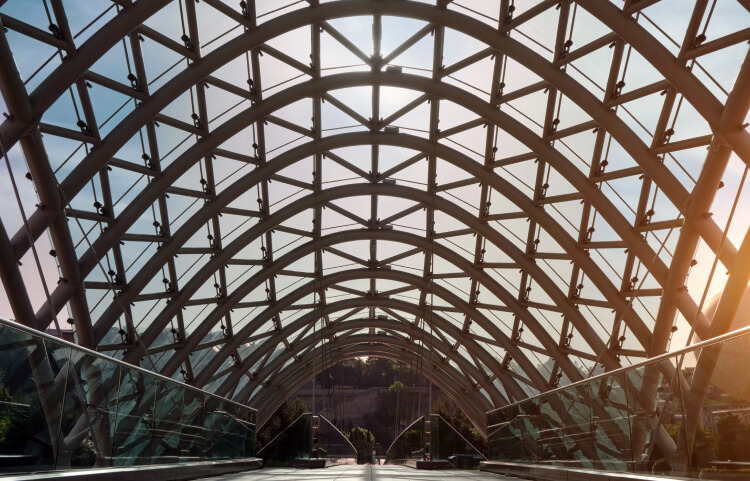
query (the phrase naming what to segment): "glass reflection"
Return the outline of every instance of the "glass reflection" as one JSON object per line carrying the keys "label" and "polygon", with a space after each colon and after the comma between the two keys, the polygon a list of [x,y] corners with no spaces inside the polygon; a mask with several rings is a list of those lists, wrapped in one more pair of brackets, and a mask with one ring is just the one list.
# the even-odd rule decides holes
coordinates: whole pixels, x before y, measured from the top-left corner
{"label": "glass reflection", "polygon": [[620,472],[628,471],[652,475],[702,479],[748,479],[750,471],[750,378],[745,363],[749,333],[743,333],[735,337],[592,379],[489,412],[487,416],[489,457],[493,461],[535,463]]}
{"label": "glass reflection", "polygon": [[74,345],[43,335],[31,334],[22,327],[3,321],[0,325],[0,474],[99,467],[175,463],[182,461],[247,458],[254,456],[256,412],[246,407],[79,348]]}

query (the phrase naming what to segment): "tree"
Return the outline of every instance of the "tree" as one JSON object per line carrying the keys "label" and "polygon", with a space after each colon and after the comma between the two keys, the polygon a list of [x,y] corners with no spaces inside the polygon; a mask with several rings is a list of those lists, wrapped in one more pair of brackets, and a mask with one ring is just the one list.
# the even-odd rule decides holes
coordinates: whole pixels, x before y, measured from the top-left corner
{"label": "tree", "polygon": [[[0,453],[5,454],[18,453],[22,453],[26,445],[27,435],[23,421],[23,417],[16,406],[24,404],[27,400],[22,397],[15,398],[10,390],[0,381]],[[0,380],[4,379],[4,371],[0,370]]]}
{"label": "tree", "polygon": [[431,413],[440,415],[446,421],[462,436],[477,449],[481,452],[485,451],[487,447],[486,441],[463,412],[453,401],[446,397],[444,397],[434,402],[432,406]]}
{"label": "tree", "polygon": [[[3,413],[0,417],[0,446],[3,446],[7,441],[13,425],[13,415],[12,410],[4,406],[8,405],[12,400],[9,390],[0,382],[0,413]],[[3,376],[3,371],[0,371],[0,380]]]}
{"label": "tree", "polygon": [[307,411],[307,406],[301,399],[297,398],[292,401],[285,401],[277,410],[257,434],[256,439],[256,453],[272,440],[294,421]]}
{"label": "tree", "polygon": [[404,426],[404,423],[409,423],[414,420],[409,418],[412,416],[411,408],[415,407],[413,393],[410,402],[409,397],[409,389],[403,382],[396,380],[386,389],[379,392],[377,402],[377,408],[375,413],[365,416],[364,423],[373,433],[382,445],[383,449],[387,449],[393,441],[400,433]]}
{"label": "tree", "polygon": [[750,426],[745,420],[734,414],[729,414],[718,420],[716,424],[717,430],[716,456],[718,460],[745,461],[750,460]]}
{"label": "tree", "polygon": [[360,427],[353,427],[348,436],[350,442],[353,444],[357,451],[357,463],[362,464],[366,463],[370,456],[375,446],[375,438],[370,430]]}

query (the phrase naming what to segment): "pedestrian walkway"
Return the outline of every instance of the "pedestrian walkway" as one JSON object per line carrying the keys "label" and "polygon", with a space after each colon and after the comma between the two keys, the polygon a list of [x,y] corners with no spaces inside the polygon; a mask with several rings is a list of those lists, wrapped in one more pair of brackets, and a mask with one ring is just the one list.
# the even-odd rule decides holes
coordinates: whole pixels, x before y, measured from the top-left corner
{"label": "pedestrian walkway", "polygon": [[435,481],[450,479],[457,481],[500,481],[513,479],[517,481],[517,478],[510,478],[494,474],[469,470],[438,470],[434,471],[418,470],[403,466],[381,465],[344,465],[324,469],[310,470],[303,470],[288,468],[270,468],[244,473],[232,474],[210,479],[218,481],[297,481],[303,479],[307,481]]}

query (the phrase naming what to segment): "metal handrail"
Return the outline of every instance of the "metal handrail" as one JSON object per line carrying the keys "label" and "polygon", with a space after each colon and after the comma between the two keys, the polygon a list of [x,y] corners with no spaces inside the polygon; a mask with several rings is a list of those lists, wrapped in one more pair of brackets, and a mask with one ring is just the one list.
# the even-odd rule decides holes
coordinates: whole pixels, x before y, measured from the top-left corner
{"label": "metal handrail", "polygon": [[609,377],[663,361],[667,359],[691,352],[699,350],[746,335],[750,335],[750,325],[746,327],[688,346],[644,360],[636,364],[626,366],[610,371],[595,375],[579,381],[547,391],[507,405],[487,411],[488,415],[528,401],[583,385],[599,379]]}
{"label": "metal handrail", "polygon": [[244,409],[248,409],[257,413],[257,409],[244,405],[240,403],[217,395],[196,387],[180,382],[158,373],[125,362],[59,338],[10,320],[5,319],[0,317],[0,326],[5,326],[28,334],[34,336],[80,351],[88,355],[93,356],[106,361],[114,363],[126,368],[140,372],[144,374],[152,376],[162,381],[170,383],[187,390],[201,393],[210,397],[231,403]]}

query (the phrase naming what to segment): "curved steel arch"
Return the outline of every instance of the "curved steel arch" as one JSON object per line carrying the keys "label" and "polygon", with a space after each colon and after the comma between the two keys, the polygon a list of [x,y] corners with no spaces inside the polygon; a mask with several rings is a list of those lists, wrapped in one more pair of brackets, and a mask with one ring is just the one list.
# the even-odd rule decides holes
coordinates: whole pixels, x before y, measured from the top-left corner
{"label": "curved steel arch", "polygon": [[[605,352],[606,346],[573,306],[569,304],[564,295],[540,268],[502,235],[468,215],[464,215],[462,209],[441,198],[434,199],[424,192],[414,189],[383,184],[362,184],[335,187],[317,194],[311,194],[305,198],[307,206],[301,202],[286,207],[275,214],[273,221],[265,221],[254,226],[242,234],[229,245],[238,248],[260,233],[270,230],[284,219],[288,218],[310,206],[313,201],[321,203],[345,197],[377,194],[394,196],[414,200],[426,205],[431,203],[438,209],[462,221],[509,254],[522,268],[528,270],[541,285],[547,285],[546,290],[575,324],[577,328],[595,352]],[[160,316],[163,322],[153,322],[143,334],[141,339],[148,346],[162,329],[173,313],[180,309],[183,301],[169,303]],[[234,251],[225,250],[219,253],[209,262],[215,265],[225,263],[234,255]],[[221,311],[227,312],[232,307],[232,302],[227,302],[217,306],[216,321]],[[618,365],[611,356],[604,355],[602,361],[611,366]],[[238,300],[250,290],[249,286],[247,291],[236,291],[229,297],[238,296]],[[134,358],[139,355],[136,347],[129,356]],[[99,330],[108,329],[109,325],[105,324]],[[191,294],[190,290],[186,290],[185,298]],[[207,328],[215,323],[205,322]],[[261,275],[258,283],[266,276]],[[196,282],[195,289],[202,283]],[[203,271],[211,272],[204,267]],[[124,303],[129,299],[125,297]]]}
{"label": "curved steel arch", "polygon": [[[750,162],[750,134],[742,126],[743,119],[738,119],[734,116],[722,116],[723,112],[726,108],[690,70],[685,68],[685,61],[676,58],[644,28],[609,2],[600,2],[596,0],[574,0],[580,5],[633,47],[683,95],[709,124],[714,132],[746,163]],[[750,95],[746,95],[742,102],[729,106],[745,114],[750,106]]]}
{"label": "curved steel arch", "polygon": [[[356,230],[331,234],[298,247],[293,251],[276,260],[273,264],[254,276],[237,289],[236,299],[240,299],[254,288],[262,284],[264,278],[278,273],[286,266],[319,249],[350,241],[371,239],[392,241],[429,250],[439,257],[451,263],[477,280],[502,300],[509,300],[508,304],[513,305],[512,310],[523,319],[529,321],[529,327],[544,347],[571,379],[580,379],[580,373],[560,351],[555,342],[538,322],[527,313],[505,289],[487,275],[452,250],[418,236],[398,231],[368,230]],[[188,354],[207,333],[212,326],[212,322],[205,322],[187,339],[185,344],[170,360],[163,368],[163,372],[168,375],[175,371]],[[195,379],[196,384],[201,385],[211,376],[236,345],[243,341],[243,336],[237,335],[231,344],[227,344],[214,359]],[[489,333],[499,333],[495,340],[507,345],[509,340],[491,324],[481,326]],[[264,318],[256,318],[248,324],[244,330],[252,332],[264,322]],[[212,313],[207,316],[206,320],[218,318],[219,314]],[[325,282],[318,280],[318,286],[327,286]],[[514,349],[513,356],[524,356]],[[244,364],[251,367],[252,363],[249,358]],[[228,299],[227,305],[233,305],[233,301]]]}
{"label": "curved steel arch", "polygon": [[[254,391],[257,387],[272,380],[279,369],[300,352],[306,352],[306,349],[319,343],[326,345],[326,349],[334,349],[337,343],[351,337],[361,337],[362,335],[343,336],[339,338],[337,334],[363,329],[379,328],[408,335],[417,334],[424,336],[423,345],[419,348],[424,352],[433,353],[442,353],[442,357],[437,360],[444,364],[449,360],[454,362],[464,375],[453,376],[449,375],[457,385],[463,386],[468,396],[478,399],[483,398],[478,391],[481,386],[487,392],[492,404],[503,402],[504,398],[494,387],[488,377],[467,359],[455,353],[452,346],[442,341],[439,337],[428,333],[417,333],[418,329],[405,325],[401,321],[364,318],[347,320],[340,322],[334,322],[315,333],[310,334],[296,341],[293,346],[293,350],[288,349],[263,367],[259,372],[254,373],[254,378],[237,394],[237,398],[244,398]],[[417,344],[415,340],[403,339],[393,335],[376,335],[389,341],[380,341],[386,343],[392,340],[407,344]],[[334,306],[330,312],[335,312],[349,307],[344,302],[341,306]],[[325,343],[320,342],[323,335],[329,338]],[[300,327],[297,321],[295,327]],[[371,338],[374,334],[367,334]]]}
{"label": "curved steel arch", "polygon": [[[291,12],[269,21],[228,42],[196,62],[144,102],[142,110],[131,115],[112,132],[114,137],[123,136],[122,130],[130,133],[129,138],[143,125],[179,95],[233,58],[277,36],[303,26],[343,17],[375,14],[400,16],[429,22],[453,29],[481,41],[514,59],[564,93],[618,140],[637,162],[648,164],[643,165],[645,172],[661,186],[676,206],[683,206],[688,194],[643,143],[620,119],[602,106],[601,102],[576,81],[529,48],[483,23],[465,15],[415,2],[405,2],[397,0],[381,0],[370,2],[362,2],[355,0],[338,0]],[[105,141],[98,161],[85,162],[61,183],[62,190],[70,197],[74,196],[104,164],[107,157],[117,152]],[[662,67],[667,78],[689,89],[686,95],[694,105],[701,106],[714,96],[706,89],[696,87],[701,84],[691,73]],[[618,28],[618,34],[625,35],[633,26],[623,27],[621,22],[612,21],[612,12],[601,10],[594,1],[581,4],[594,15]],[[641,48],[638,52],[646,52],[641,39],[651,36],[641,28],[631,36]],[[663,47],[656,62],[664,61]],[[643,55],[654,59],[656,55]],[[689,81],[679,82],[686,77]],[[717,110],[713,104],[710,110]],[[660,65],[653,63],[658,70]]]}
{"label": "curved steel arch", "polygon": [[[439,157],[466,171],[504,195],[526,213],[537,220],[546,230],[582,268],[616,309],[624,310],[625,301],[619,298],[617,291],[595,262],[590,258],[570,235],[540,207],[536,205],[508,181],[494,173],[487,171],[456,150],[441,145],[431,148],[429,141],[418,137],[401,134],[382,134],[362,132],[336,135],[317,142],[312,142],[286,152],[265,167],[266,171],[255,171],[244,176],[222,191],[212,203],[208,204],[175,232],[169,244],[160,249],[153,261],[144,267],[144,274],[139,273],[132,279],[128,288],[122,295],[121,302],[126,303],[133,299],[145,285],[161,264],[198,229],[250,186],[297,161],[305,158],[317,149],[327,150],[361,144],[400,146],[423,151],[429,148]],[[644,323],[634,311],[627,311],[624,318],[643,345],[647,347],[650,334]],[[120,304],[115,302],[100,319],[95,329],[101,335],[115,320]],[[193,287],[184,286],[182,297],[188,296],[198,288],[197,284]],[[180,301],[169,308],[173,313]],[[116,235],[114,227],[106,235]],[[144,335],[146,344],[150,343],[149,335]],[[461,221],[472,216],[455,217]],[[241,244],[234,241],[232,245],[239,247]],[[575,315],[569,310],[569,315]],[[266,228],[271,229],[272,224]]]}
{"label": "curved steel arch", "polygon": [[[333,76],[292,87],[286,91],[280,103],[285,105],[293,101],[290,97],[297,99],[328,90],[331,83],[340,87],[369,84],[369,78],[379,78],[379,84],[407,87],[405,80],[409,80],[414,88],[419,88],[471,107],[480,115],[508,130],[510,126],[524,133],[515,137],[525,139],[529,147],[555,165],[567,166],[559,172],[565,173],[568,181],[583,192],[602,215],[645,264],[651,266],[651,272],[660,284],[665,281],[667,268],[602,193],[592,185],[583,175],[555,150],[545,144],[534,134],[513,119],[463,91],[419,77],[402,74],[366,74],[340,74],[339,78],[348,82],[343,85]],[[279,107],[267,105],[276,97],[272,97],[256,105],[259,111],[247,110],[218,128],[193,147],[165,170],[163,175],[149,185],[147,194],[141,195],[93,245],[96,252],[106,252],[109,246],[116,244],[129,225],[136,220],[155,198],[176,180],[186,168],[201,157],[209,154],[211,149],[236,132]],[[597,273],[594,263],[589,260],[589,274],[616,309],[624,309],[627,304],[613,286],[608,289],[601,286],[605,281],[602,273]],[[697,312],[697,305],[687,292],[677,296],[678,306],[685,317],[702,319],[702,314]],[[82,256],[81,263],[84,274],[93,269],[97,262],[95,254],[90,249]],[[60,297],[59,304],[75,287],[63,284],[54,291],[53,297]],[[648,333],[636,327],[636,334],[646,346]],[[730,253],[729,245],[725,245],[726,253]],[[318,142],[319,147],[323,146],[324,139]],[[579,260],[585,260],[584,256],[577,256]],[[705,227],[704,223],[700,223],[701,228]]]}
{"label": "curved steel arch", "polygon": [[[531,383],[541,390],[549,384],[541,375],[522,352],[514,345],[506,335],[485,316],[456,295],[439,285],[431,284],[421,277],[401,271],[380,269],[351,269],[334,273],[299,287],[285,297],[275,302],[255,318],[253,322],[242,328],[229,343],[239,346],[257,326],[269,321],[280,312],[301,298],[329,285],[347,281],[367,278],[391,280],[414,286],[422,290],[431,289],[436,296],[465,313],[477,323],[481,325],[502,344],[505,349],[512,354],[523,370],[529,377]],[[220,364],[225,357],[216,357],[211,361],[212,365]],[[310,320],[314,320],[317,314],[312,310],[309,315]],[[219,367],[216,366],[207,372],[206,377],[214,370]]]}
{"label": "curved steel arch", "polygon": [[[155,272],[164,260],[160,261],[158,259],[165,259],[175,252],[178,247],[189,237],[189,234],[182,235],[180,230],[170,243],[162,247],[152,262],[145,267]],[[341,138],[353,137],[351,138],[364,137],[373,138],[372,142],[381,142],[399,145],[398,141],[404,137],[379,134],[344,134]],[[142,277],[142,283],[137,275],[132,281],[130,287],[121,297],[121,302],[130,302],[139,291],[137,285],[143,285],[150,278],[150,274],[147,274]],[[206,206],[204,210],[208,210],[215,214],[221,207],[227,203],[231,199],[224,199],[223,194],[218,197],[216,201]],[[211,214],[200,214],[193,217],[190,222],[196,225],[200,225]],[[234,185],[242,187],[243,184],[250,184],[255,183],[247,181],[253,176],[259,176],[259,173],[252,173],[239,181]],[[101,319],[97,329],[101,336],[105,329],[107,329],[112,320],[103,323]],[[219,265],[229,259],[223,251],[218,258],[212,264]],[[173,313],[181,304],[178,297],[177,302],[170,303],[169,312]],[[191,288],[187,286],[180,295],[184,298],[192,293]],[[255,230],[258,232],[271,229],[274,223],[269,223],[264,227],[260,227]],[[424,144],[425,141],[413,137],[411,145],[416,145],[415,142]],[[501,178],[499,183],[494,183],[502,193],[505,189],[498,187],[503,184]],[[144,339],[147,344],[150,343],[151,335],[145,334]],[[454,162],[460,163],[463,157],[459,156]],[[286,164],[278,164],[274,167],[281,168]],[[303,148],[300,156],[306,155],[305,149]],[[164,314],[161,319],[168,319],[169,315]],[[232,245],[238,246],[242,245],[236,241]],[[157,322],[153,331],[158,331]],[[334,143],[332,146],[343,145]],[[400,145],[410,145],[405,142]],[[200,284],[195,283],[195,289]],[[119,304],[112,307],[119,308]],[[241,239],[250,239],[246,236]],[[437,150],[442,154],[442,149]],[[375,137],[380,137],[380,139],[375,139]],[[209,272],[204,270],[203,273]],[[463,162],[467,165],[471,164]],[[106,317],[101,318],[106,320]],[[323,143],[325,145],[332,145]],[[585,257],[578,257],[585,259]]]}
{"label": "curved steel arch", "polygon": [[[397,310],[419,316],[425,316],[425,309],[412,303],[392,298],[365,297],[361,298],[346,299],[329,303],[314,312],[310,311],[283,328],[262,344],[260,349],[255,350],[243,360],[240,366],[219,372],[211,371],[211,378],[222,375],[225,371],[230,373],[223,386],[216,391],[221,395],[226,395],[232,386],[236,386],[242,376],[258,361],[279,345],[272,342],[290,338],[289,334],[295,333],[306,325],[309,326],[317,318],[347,309],[354,309],[362,307],[381,307]],[[440,315],[430,311],[430,324],[448,334],[467,349],[471,354],[484,363],[501,382],[513,399],[521,399],[525,397],[523,390],[519,387],[515,379],[507,375],[499,362],[485,350],[480,347],[475,339],[469,336]],[[407,325],[402,322],[400,326],[390,326],[394,330],[401,331],[409,335],[414,334],[413,341],[422,336],[422,330],[412,323]],[[486,390],[493,402],[506,403],[509,399],[501,393],[495,393],[494,388]],[[392,324],[395,320],[384,321],[376,318],[371,320],[373,328],[382,327]],[[331,326],[337,327],[348,321],[333,321],[329,327],[324,328],[328,336],[335,332]],[[484,383],[491,376],[480,376],[474,383],[486,388]],[[209,376],[202,374],[207,383]],[[448,346],[451,350],[456,346]]]}
{"label": "curved steel arch", "polygon": [[[359,133],[361,134],[344,134],[295,149],[288,154],[283,154],[284,161],[271,162],[264,168],[269,170],[263,172],[259,170],[247,175],[228,188],[198,214],[189,220],[185,225],[197,229],[209,218],[230,202],[232,198],[228,193],[234,196],[239,195],[247,185],[253,185],[262,178],[291,164],[293,160],[303,158],[316,148],[334,148],[368,140],[372,143],[407,146],[420,149],[428,147],[427,141],[416,137],[406,137],[402,135]],[[561,243],[575,260],[584,265],[584,270],[600,285],[607,280],[594,262],[577,246],[575,241],[559,227],[555,227],[556,222],[544,214],[543,210],[535,206],[509,183],[493,173],[482,174],[483,169],[475,164],[467,161],[466,157],[443,146],[437,146],[436,152],[459,167],[467,169],[480,179],[487,182],[499,191],[507,195],[531,215],[537,212],[541,225],[548,226],[556,239],[562,238]],[[181,228],[174,236],[155,256],[155,260],[143,268],[154,272],[178,247],[190,237],[192,231]],[[121,296],[121,302],[126,303],[133,299],[146,284],[151,276],[148,274],[136,276]],[[116,318],[116,312],[120,307],[120,303],[113,303],[107,313],[102,316],[96,327],[97,335],[100,339],[103,333]],[[648,331],[638,326],[642,323],[633,312],[626,317],[634,331],[642,342],[647,342]],[[616,289],[610,284],[609,290],[601,288],[616,308],[622,308],[623,301],[617,298]],[[103,235],[116,239],[116,227],[112,227]],[[149,335],[143,337],[149,342]],[[352,139],[352,143],[345,140]]]}
{"label": "curved steel arch", "polygon": [[[322,350],[319,346],[305,360],[305,364],[309,364],[309,369],[295,369],[287,379],[287,389],[279,390],[275,393],[269,390],[262,391],[271,393],[260,398],[256,396],[248,400],[248,404],[259,406],[259,427],[266,421],[261,414],[261,409],[268,418],[286,397],[280,393],[287,391],[292,392],[320,372],[318,364],[312,361],[321,355],[316,352]],[[450,383],[451,379],[438,368],[422,373],[448,395],[465,412],[472,423],[482,434],[486,436],[486,410],[481,406],[476,406],[468,401],[474,401],[474,398],[469,398],[465,395],[467,391]],[[331,353],[332,361],[338,362],[348,359],[370,355],[408,363],[410,359],[415,353],[405,354],[404,349],[409,349],[410,345],[406,344],[401,347],[395,347],[391,345],[379,344],[362,343],[336,349]],[[450,366],[442,366],[447,369],[454,369]]]}
{"label": "curved steel arch", "polygon": [[[466,106],[479,115],[511,132],[515,132],[514,136],[525,141],[530,148],[558,168],[571,184],[579,189],[645,264],[650,266],[654,276],[661,284],[666,276],[667,268],[605,196],[594,186],[564,157],[511,117],[491,107],[479,99],[456,88],[434,82],[419,76],[370,73],[351,73],[328,77],[289,88],[282,97],[271,97],[233,118],[215,130],[174,162],[153,182],[93,244],[94,250],[88,249],[79,261],[85,275],[97,265],[96,252],[106,252],[117,243],[130,225],[155,201],[157,196],[166,189],[191,165],[234,134],[284,105],[319,92],[327,91],[334,86],[341,88],[350,86],[376,84],[397,86],[425,91]],[[627,304],[613,286],[609,289],[602,287],[608,283],[594,263],[589,260],[587,273],[616,309],[624,309]],[[560,244],[570,252],[576,242],[558,229],[551,228],[555,223],[547,220],[546,225],[551,235],[567,236],[567,245]],[[682,305],[686,316],[695,315],[695,306],[687,295]],[[53,296],[62,299],[75,287],[63,285],[54,290]],[[307,150],[324,149],[326,139],[323,139]],[[479,166],[455,164],[461,167],[471,168],[477,173]],[[516,195],[513,201],[527,200],[526,196]],[[647,334],[642,331],[638,335],[642,342]],[[540,218],[543,214],[543,209],[536,208]],[[268,106],[276,98],[280,104]],[[577,256],[579,261],[585,262],[585,256]],[[481,180],[485,175],[477,175]]]}
{"label": "curved steel arch", "polygon": [[[114,226],[108,230],[108,231],[105,235],[112,239],[116,242],[115,239],[117,239],[116,232],[118,232],[117,226]],[[208,145],[210,136],[207,138],[203,142],[199,144],[204,150],[208,149]],[[161,182],[163,184],[167,181],[161,181],[169,176],[165,172],[165,176],[157,182],[151,184],[155,186]],[[89,255],[89,262],[84,261],[83,264],[86,265],[87,264],[93,266],[93,261]],[[613,296],[614,298],[614,293],[611,292],[609,296],[611,300]],[[67,287],[62,285],[61,289],[65,289]],[[386,74],[384,77],[388,77]],[[577,182],[580,184],[582,182]],[[146,198],[145,196],[142,198]],[[641,335],[641,339],[643,338]],[[153,188],[156,189],[156,187]],[[617,223],[614,224],[617,225]],[[632,229],[631,232],[632,235]]]}
{"label": "curved steel arch", "polygon": [[[684,210],[687,199],[687,193],[658,159],[650,153],[641,140],[615,115],[603,108],[600,102],[574,80],[522,44],[500,34],[493,29],[469,18],[453,18],[463,16],[454,12],[448,13],[423,5],[416,7],[412,4],[407,8],[416,8],[413,13],[402,12],[397,1],[371,4],[384,9],[381,13],[407,16],[440,23],[483,41],[517,60],[555,86],[577,103],[617,140],[657,183],[680,211]],[[205,66],[208,60],[222,65],[230,59],[219,59],[218,53],[233,58],[253,46],[253,41],[242,38],[242,42],[235,40],[226,44],[194,64],[185,74],[188,79],[177,77],[147,101],[125,121],[112,134],[122,138],[121,142],[130,137],[180,92],[186,90],[219,66]],[[345,1],[346,9],[324,10],[318,19],[319,10],[292,13],[277,22],[271,21],[248,34],[259,36],[258,44],[291,29],[318,20],[350,15],[345,13],[350,7],[352,12],[372,13],[365,4],[351,5]],[[84,161],[61,185],[62,190],[70,195],[78,192],[88,178],[96,172],[117,149],[112,149],[106,141],[91,156],[100,160]],[[699,227],[705,240],[716,250],[721,238],[721,232],[715,224],[700,223]],[[730,265],[735,251],[730,244],[721,252],[725,265]],[[13,239],[14,245],[23,245],[26,236],[15,235]],[[664,276],[667,269],[662,271],[656,266],[654,274]],[[650,264],[649,256],[639,256],[643,263]],[[687,295],[683,301],[690,307],[692,299]],[[49,214],[42,211],[35,213],[43,217]],[[230,43],[237,51],[228,52]],[[592,203],[600,208],[607,204]],[[462,25],[464,19],[472,28]],[[130,122],[132,116],[141,119]],[[154,99],[160,99],[156,104],[151,104]],[[625,239],[623,232],[617,232]],[[19,249],[25,253],[25,246]],[[37,222],[32,220],[32,228]]]}
{"label": "curved steel arch", "polygon": [[[138,1],[119,12],[117,16],[98,29],[71,55],[67,55],[58,67],[44,79],[32,93],[28,94],[21,85],[11,86],[3,86],[3,93],[6,89],[14,90],[15,95],[6,98],[7,106],[13,116],[4,120],[0,126],[0,137],[6,150],[10,150],[16,143],[38,125],[42,116],[66,90],[105,54],[119,42],[172,0],[149,0],[147,1]],[[4,75],[0,75],[0,82],[5,81]]]}

